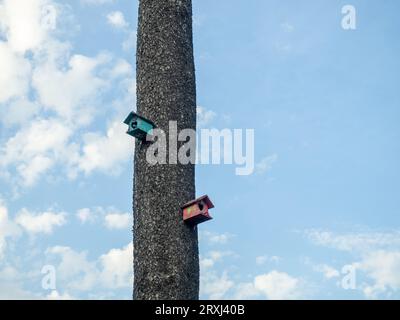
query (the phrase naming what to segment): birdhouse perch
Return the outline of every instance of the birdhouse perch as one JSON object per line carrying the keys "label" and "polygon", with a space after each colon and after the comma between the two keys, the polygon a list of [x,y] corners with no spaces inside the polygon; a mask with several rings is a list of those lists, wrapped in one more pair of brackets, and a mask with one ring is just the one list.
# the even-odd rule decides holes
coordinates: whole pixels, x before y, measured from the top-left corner
{"label": "birdhouse perch", "polygon": [[191,201],[182,206],[183,216],[183,220],[188,224],[194,226],[200,223],[213,219],[209,214],[208,210],[214,207],[213,203],[211,201],[207,195],[205,195],[197,199]]}
{"label": "birdhouse perch", "polygon": [[145,118],[140,116],[134,112],[131,112],[125,120],[124,123],[128,125],[128,129],[127,134],[128,134],[140,140],[145,141],[146,139],[147,134],[151,135],[153,130],[155,127],[154,123],[149,120]]}

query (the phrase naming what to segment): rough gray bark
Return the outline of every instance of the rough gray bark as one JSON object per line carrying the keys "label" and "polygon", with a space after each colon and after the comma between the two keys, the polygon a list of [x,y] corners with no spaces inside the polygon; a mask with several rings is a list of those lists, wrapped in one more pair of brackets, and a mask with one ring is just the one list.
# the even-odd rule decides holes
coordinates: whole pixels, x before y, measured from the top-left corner
{"label": "rough gray bark", "polygon": [[[134,211],[134,298],[143,300],[174,299],[198,299],[199,291],[199,265],[197,228],[191,228],[184,224],[180,210],[181,205],[195,198],[195,164],[181,165],[183,164],[149,165],[146,160],[146,151],[148,146],[137,141],[135,146]],[[178,131],[187,128],[196,129],[196,96],[192,30],[192,0],[140,0],[137,51],[137,113],[151,120],[168,135],[169,120],[177,121]]]}

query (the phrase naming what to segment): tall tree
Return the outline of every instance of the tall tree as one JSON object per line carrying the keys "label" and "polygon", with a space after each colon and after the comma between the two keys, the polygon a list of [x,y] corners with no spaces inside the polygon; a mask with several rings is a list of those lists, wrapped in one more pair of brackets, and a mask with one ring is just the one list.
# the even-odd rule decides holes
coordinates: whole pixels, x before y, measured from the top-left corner
{"label": "tall tree", "polygon": [[[189,227],[183,222],[180,210],[181,205],[195,198],[195,164],[163,164],[151,165],[146,160],[146,152],[150,145],[137,141],[135,148],[134,187],[134,298],[150,300],[167,299],[198,299],[199,291],[199,267],[197,227]],[[137,112],[155,123],[157,127],[169,135],[169,121],[177,121],[178,132],[183,129],[196,129],[196,96],[192,30],[192,0],[139,0],[139,15],[137,49]]]}

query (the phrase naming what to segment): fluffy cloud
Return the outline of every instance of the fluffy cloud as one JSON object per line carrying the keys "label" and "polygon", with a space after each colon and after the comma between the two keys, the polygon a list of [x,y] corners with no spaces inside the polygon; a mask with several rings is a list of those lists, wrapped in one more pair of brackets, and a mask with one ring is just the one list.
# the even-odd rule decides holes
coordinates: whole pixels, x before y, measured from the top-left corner
{"label": "fluffy cloud", "polygon": [[[21,126],[25,125],[35,119],[41,108],[39,104],[35,102],[29,100],[25,97],[18,97],[20,98],[12,99],[9,103],[5,104],[0,108],[0,112],[1,122],[7,127],[9,127],[17,125]],[[10,93],[9,89],[7,92]]]}
{"label": "fluffy cloud", "polygon": [[234,256],[234,253],[230,251],[219,251],[215,250],[213,251],[207,252],[204,256],[200,256],[200,268],[201,272],[200,281],[200,295],[209,299],[224,299],[228,298],[229,293],[235,286],[235,282],[230,278],[227,270],[220,272],[215,268],[217,263],[221,263],[225,258]]}
{"label": "fluffy cloud", "polygon": [[130,77],[133,73],[133,70],[132,65],[125,60],[123,59],[121,59],[117,61],[114,67],[111,72],[111,76],[114,78],[116,78],[126,76]]}
{"label": "fluffy cloud", "polygon": [[102,255],[97,259],[93,260],[89,260],[87,252],[78,252],[69,247],[59,246],[49,248],[46,252],[48,259],[56,265],[57,277],[61,287],[69,292],[89,292],[95,289],[99,292],[106,290],[132,287],[133,281],[133,245],[130,243],[122,248],[115,248]]}
{"label": "fluffy cloud", "polygon": [[300,280],[289,275],[283,272],[279,272],[274,270],[266,274],[260,275],[255,277],[254,282],[254,287],[259,291],[264,294],[267,299],[273,300],[292,299],[296,299],[301,298],[302,294],[302,290],[300,284]]}
{"label": "fluffy cloud", "polygon": [[201,277],[201,294],[208,295],[209,299],[216,300],[224,298],[226,294],[230,289],[234,287],[234,283],[228,276],[227,272],[225,272],[219,277],[214,271],[209,271]]}
{"label": "fluffy cloud", "polygon": [[129,160],[133,150],[133,142],[126,133],[125,125],[116,121],[111,124],[106,134],[96,133],[88,133],[84,134],[82,146],[69,142],[73,134],[73,128],[56,119],[39,119],[22,128],[0,148],[0,167],[6,168],[14,166],[19,178],[13,182],[26,187],[34,185],[42,175],[46,173],[57,164],[63,164],[70,177],[74,178],[81,171],[88,174],[98,170],[108,174],[118,174],[125,163]]}
{"label": "fluffy cloud", "polygon": [[77,164],[80,170],[88,174],[96,170],[98,170],[113,173],[119,173],[121,169],[120,165],[128,161],[133,151],[133,142],[126,133],[126,126],[118,121],[116,121],[111,124],[105,136],[98,133],[89,133],[84,136],[84,144],[82,150],[82,155],[79,159]]}
{"label": "fluffy cloud", "polygon": [[[134,103],[133,68],[126,60],[118,59],[107,53],[88,56],[75,52],[73,44],[64,38],[64,23],[69,9],[55,0],[2,0],[0,4],[0,116],[2,135],[0,142],[0,175],[9,183],[20,188],[31,187],[48,175],[65,173],[69,178],[76,178],[79,173],[89,174],[97,170],[114,173],[130,158],[133,142],[125,133],[126,129],[120,122]],[[52,299],[72,298],[74,291],[90,290],[98,286],[104,289],[126,287],[131,287],[132,267],[132,244],[121,248],[115,248],[96,258],[91,257],[83,251],[77,251],[65,246],[51,247],[45,255],[58,266],[57,279],[66,289],[48,292],[47,298]],[[23,209],[14,217],[9,216],[7,208],[0,202],[0,259],[18,244],[9,241],[23,230],[28,234],[51,234],[56,228],[66,224],[66,213],[49,211],[36,213]],[[25,291],[19,282],[24,282],[23,274],[32,274],[37,271],[14,270],[10,267],[0,270],[0,294],[6,291],[8,297],[26,298],[39,297],[43,294],[35,295]],[[101,216],[102,225],[106,223],[105,217],[110,214],[107,221],[111,227],[120,227],[127,224],[127,214],[111,216],[115,211],[104,211]],[[37,256],[40,248],[34,247],[31,251],[17,258],[30,260]],[[92,216],[82,209],[77,215],[82,222],[91,221]],[[98,4],[112,2],[105,0],[88,0],[84,3]],[[33,236],[30,243],[38,245]],[[90,126],[96,120],[95,130]]]}
{"label": "fluffy cloud", "polygon": [[8,210],[6,206],[2,203],[1,198],[0,200],[0,261],[2,260],[7,243],[7,238],[14,237],[18,235],[19,235],[20,231],[16,224],[12,221],[9,219]]}
{"label": "fluffy cloud", "polygon": [[[62,15],[65,8],[51,0],[33,0],[28,2],[20,0],[7,0],[0,3],[0,36],[6,41],[0,41],[0,86],[1,122],[7,126],[14,126],[11,131],[6,130],[0,146],[0,165],[2,178],[8,178],[9,182],[20,187],[30,187],[35,185],[41,177],[57,169],[61,169],[69,178],[76,178],[80,172],[87,174],[97,170],[113,174],[120,172],[121,165],[127,161],[132,150],[129,138],[125,134],[125,129],[121,123],[121,116],[134,101],[134,93],[128,83],[133,77],[133,67],[123,59],[115,60],[110,54],[101,54],[91,57],[71,53],[72,47],[67,41],[60,41],[52,31],[57,27],[58,17]],[[110,108],[114,108],[114,119],[106,129],[106,134],[86,129],[100,113],[101,98],[112,88],[120,90],[119,98],[110,104]]]}
{"label": "fluffy cloud", "polygon": [[391,293],[400,289],[400,251],[390,251],[378,250],[380,251],[371,252],[365,255],[361,261],[355,264],[356,268],[365,272],[368,278],[372,279],[372,283],[363,284],[363,291],[367,298],[378,298],[380,294],[385,294],[386,296]]}
{"label": "fluffy cloud", "polygon": [[99,67],[104,65],[108,60],[107,56],[102,55],[92,58],[81,55],[73,55],[69,60],[67,69],[62,69],[51,61],[39,66],[34,70],[32,79],[34,88],[38,92],[39,99],[45,108],[52,110],[62,117],[68,120],[72,120],[76,123],[84,125],[90,123],[94,115],[93,104],[101,91],[106,85],[106,80],[96,76],[96,72]]}
{"label": "fluffy cloud", "polygon": [[203,239],[205,240],[211,244],[227,244],[234,236],[234,235],[227,233],[218,233],[207,231],[202,231],[200,234],[201,239]]}
{"label": "fluffy cloud", "polygon": [[122,229],[131,228],[132,226],[132,215],[131,215],[127,213],[119,214],[121,213],[109,213],[104,217],[106,227],[110,229]]}
{"label": "fluffy cloud", "polygon": [[45,297],[49,300],[74,300],[74,297],[73,297],[67,293],[61,294],[56,290],[53,290],[52,292]]}
{"label": "fluffy cloud", "polygon": [[126,21],[122,12],[118,11],[112,11],[114,12],[110,12],[107,16],[107,22],[111,25],[116,28],[125,28],[129,26],[129,25]]}
{"label": "fluffy cloud", "polygon": [[328,231],[311,229],[305,231],[306,237],[314,243],[318,245],[328,247],[342,251],[363,252],[371,250],[371,248],[387,248],[400,247],[400,231],[386,232],[359,232],[338,234],[333,232]]}
{"label": "fluffy cloud", "polygon": [[30,212],[26,209],[22,209],[17,215],[15,222],[28,232],[28,233],[33,234],[41,233],[50,234],[53,232],[54,228],[62,226],[66,223],[66,213],[56,213],[52,212],[34,213]]}
{"label": "fluffy cloud", "polygon": [[101,222],[105,227],[111,230],[116,229],[116,230],[121,229],[132,228],[132,215],[128,213],[122,213],[112,207],[108,208],[98,207],[93,208],[84,208],[80,209],[76,212],[76,216],[82,224],[87,223]]}
{"label": "fluffy cloud", "polygon": [[130,31],[127,36],[127,37],[122,44],[122,49],[127,52],[134,52],[136,48],[136,44],[137,32],[135,29],[134,31]]}
{"label": "fluffy cloud", "polygon": [[28,291],[23,288],[23,278],[18,270],[8,265],[7,264],[4,268],[0,269],[0,300],[20,300],[37,299],[41,297]]}
{"label": "fluffy cloud", "polygon": [[11,49],[16,52],[24,53],[28,50],[33,50],[38,48],[48,39],[50,31],[56,29],[57,13],[56,5],[50,0],[32,0],[28,1],[22,0],[4,0],[0,6],[1,18],[2,16],[1,30],[6,36]]}
{"label": "fluffy cloud", "polygon": [[271,300],[305,299],[307,292],[306,284],[302,279],[296,278],[284,272],[274,270],[267,273],[255,276],[252,282],[239,283],[235,288],[234,299],[248,299],[263,298]]}
{"label": "fluffy cloud", "polygon": [[41,175],[45,172],[53,165],[55,160],[60,157],[63,153],[65,145],[72,133],[71,129],[58,121],[53,120],[38,120],[30,122],[7,141],[4,147],[0,148],[1,159],[0,160],[0,166],[5,167],[16,165],[16,170],[20,178],[20,184],[27,186],[33,185]]}
{"label": "fluffy cloud", "polygon": [[[367,298],[389,297],[391,293],[400,291],[400,232],[396,231],[388,232],[362,232],[338,234],[329,231],[315,230],[308,230],[305,235],[315,244],[337,250],[349,252],[353,257],[354,261],[351,265],[356,268],[357,278],[357,289],[361,289]],[[338,272],[333,269],[325,268],[316,271],[323,271],[327,277],[336,277]],[[360,282],[361,275],[365,277],[365,281]]]}
{"label": "fluffy cloud", "polygon": [[[46,255],[53,259],[52,264],[56,265],[57,279],[58,285],[68,290],[86,291],[92,289],[96,283],[99,275],[95,261],[90,261],[87,257],[87,252],[77,252],[70,247],[62,246],[55,246],[46,250]],[[53,262],[56,258],[57,262]]]}
{"label": "fluffy cloud", "polygon": [[104,286],[108,288],[116,288],[133,287],[133,245],[134,244],[130,243],[124,247],[120,249],[112,249],[107,253],[103,255],[99,258],[101,266],[101,280]]}
{"label": "fluffy cloud", "polygon": [[213,267],[217,262],[222,261],[223,258],[231,256],[234,256],[234,253],[230,251],[210,251],[204,256],[206,257],[201,256],[200,259],[200,264],[201,268],[205,268],[204,269]]}
{"label": "fluffy cloud", "polygon": [[279,263],[281,259],[280,257],[276,256],[268,256],[264,255],[262,256],[257,256],[256,259],[256,264],[259,265],[263,265],[267,263],[268,262]]}
{"label": "fluffy cloud", "polygon": [[82,224],[86,223],[87,222],[93,222],[95,219],[95,217],[92,212],[89,208],[81,208],[83,209],[79,209],[76,213],[77,218],[80,220]]}
{"label": "fluffy cloud", "polygon": [[235,299],[245,299],[263,297],[269,300],[281,300],[302,299],[305,295],[304,284],[302,280],[291,276],[284,272],[273,270],[273,271],[256,276],[252,282],[239,283],[236,287],[236,292],[234,296]]}
{"label": "fluffy cloud", "polygon": [[214,111],[205,109],[204,107],[199,106],[196,108],[197,118],[197,122],[199,127],[203,127],[207,125],[212,122],[215,118],[217,114]]}
{"label": "fluffy cloud", "polygon": [[340,276],[340,272],[336,269],[326,264],[320,264],[322,265],[318,265],[314,266],[314,270],[323,274],[325,278],[329,279],[338,277]]}
{"label": "fluffy cloud", "polygon": [[0,41],[0,88],[1,86],[0,95],[0,103],[6,102],[10,99],[17,96],[23,96],[27,94],[29,87],[29,78],[31,70],[31,66],[29,62],[21,55],[13,52],[9,46],[5,43]]}

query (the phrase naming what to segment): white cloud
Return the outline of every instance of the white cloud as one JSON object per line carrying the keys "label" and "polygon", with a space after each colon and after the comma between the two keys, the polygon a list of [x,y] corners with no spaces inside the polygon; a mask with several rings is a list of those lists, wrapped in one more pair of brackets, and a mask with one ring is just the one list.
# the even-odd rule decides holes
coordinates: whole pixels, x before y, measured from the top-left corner
{"label": "white cloud", "polygon": [[268,172],[272,169],[273,164],[277,162],[278,158],[278,156],[277,154],[273,154],[271,155],[266,157],[262,159],[261,160],[260,162],[256,163],[255,170],[256,173],[259,174],[264,174]]}
{"label": "white cloud", "polygon": [[7,238],[19,236],[20,231],[16,224],[14,222],[9,219],[8,210],[6,206],[2,203],[1,198],[0,200],[0,261],[2,260],[7,244]]}
{"label": "white cloud", "polygon": [[22,272],[13,266],[9,265],[9,259],[0,270],[0,300],[36,300],[41,298],[40,294],[36,294],[27,290],[24,285],[24,281],[29,280],[33,280],[32,274],[28,272]]}
{"label": "white cloud", "polygon": [[201,270],[200,283],[200,292],[201,296],[205,296],[209,299],[225,299],[229,297],[227,295],[232,288],[234,288],[235,284],[233,280],[229,278],[227,269],[220,274],[216,270],[212,269],[214,268],[217,262],[222,262],[225,257],[234,256],[234,253],[230,251],[219,251],[215,250],[213,251],[207,252],[205,256],[200,256],[200,266]]}
{"label": "white cloud", "polygon": [[200,285],[202,295],[206,295],[212,300],[216,300],[223,299],[229,290],[234,287],[234,283],[228,276],[227,272],[222,273],[219,277],[215,272],[209,271],[201,277],[201,287]]}
{"label": "white cloud", "polygon": [[52,165],[53,163],[52,159],[42,156],[39,155],[32,159],[32,160],[29,164],[25,163],[26,164],[21,164],[18,168],[18,170],[21,176],[24,177],[25,184],[26,186],[30,186],[34,184],[40,175],[47,171]]}
{"label": "white cloud", "polygon": [[22,0],[4,0],[0,8],[2,12],[2,27],[1,29],[6,36],[11,49],[16,52],[24,53],[28,50],[36,49],[41,46],[44,41],[48,40],[50,31],[55,29],[57,18],[57,9],[51,0],[32,0],[28,1]]}
{"label": "white cloud", "polygon": [[216,261],[220,261],[223,258],[228,256],[232,256],[234,255],[233,252],[229,251],[210,251],[208,254],[212,260]]}
{"label": "white cloud", "polygon": [[[388,297],[391,293],[396,292],[400,289],[400,232],[396,231],[386,232],[375,232],[369,231],[337,234],[333,232],[318,230],[308,230],[304,233],[314,244],[334,249],[347,252],[353,255],[354,262],[350,264],[356,268],[357,282],[359,281],[361,273],[365,276],[366,281],[357,284],[357,289],[361,289],[367,298],[378,298],[382,296]],[[337,275],[336,271],[324,270],[333,276]]]}
{"label": "white cloud", "polygon": [[328,247],[339,250],[344,251],[362,252],[371,250],[371,248],[375,248],[400,247],[400,231],[386,232],[358,232],[338,234],[328,231],[312,229],[305,232],[306,237],[314,243],[318,245]]}
{"label": "white cloud", "polygon": [[[0,146],[0,161],[1,177],[18,188],[34,186],[42,177],[60,168],[72,180],[81,172],[89,174],[97,170],[113,174],[120,173],[121,165],[129,159],[133,144],[125,132],[126,128],[121,123],[121,110],[134,103],[134,92],[126,87],[133,74],[133,68],[128,62],[122,59],[115,61],[110,54],[100,54],[94,57],[89,57],[79,54],[71,54],[72,45],[67,42],[56,39],[59,32],[53,34],[58,16],[65,16],[65,8],[51,0],[33,0],[28,2],[20,0],[7,0],[0,3],[0,37],[6,40],[0,42],[0,87],[1,121],[6,127],[15,126],[9,131],[5,131],[5,138]],[[122,93],[110,106],[116,114],[113,118],[117,120],[109,124],[105,135],[99,132],[85,132],[85,128],[94,121],[99,112],[102,98],[111,87],[114,89],[120,85]]]}
{"label": "white cloud", "polygon": [[381,294],[387,294],[391,291],[396,291],[400,289],[400,251],[390,251],[378,250],[380,251],[371,252],[365,255],[361,261],[355,264],[356,268],[365,272],[367,275],[374,283],[365,285],[363,289],[365,295],[369,298],[377,298]]}
{"label": "white cloud", "polygon": [[217,262],[222,261],[223,258],[230,256],[234,256],[234,253],[230,251],[220,251],[214,250],[216,251],[211,251],[207,253],[205,257],[200,256],[200,266],[205,269],[213,267]]}
{"label": "white cloud", "polygon": [[322,265],[318,265],[314,266],[314,270],[323,274],[325,278],[330,279],[335,278],[340,276],[340,272],[334,268],[326,264],[320,264]]}
{"label": "white cloud", "polygon": [[110,126],[105,136],[98,133],[89,133],[84,136],[83,154],[79,159],[77,164],[80,170],[88,174],[95,170],[104,171],[110,173],[118,173],[121,168],[121,164],[125,163],[129,160],[131,155],[133,152],[133,141],[126,133],[126,126],[119,121],[115,121]]}
{"label": "white cloud", "polygon": [[51,261],[56,265],[58,286],[69,292],[79,292],[96,290],[100,295],[103,290],[132,287],[133,279],[133,245],[130,243],[122,248],[115,248],[102,255],[97,259],[90,261],[86,252],[78,252],[69,247],[61,246],[52,247],[47,249],[46,254]]}
{"label": "white cloud", "polygon": [[46,255],[50,257],[59,257],[60,259],[56,266],[58,287],[60,284],[63,289],[82,291],[87,291],[92,289],[97,282],[99,276],[99,272],[96,268],[96,262],[88,260],[86,252],[75,252],[72,248],[64,246],[55,246],[46,250]]}
{"label": "white cloud", "polygon": [[256,257],[256,264],[258,265],[262,265],[266,263],[267,263],[268,259],[268,257],[266,256],[260,256]]}
{"label": "white cloud", "polygon": [[14,53],[9,46],[5,43],[0,41],[0,89],[0,103],[5,103],[10,99],[14,97],[22,97],[28,93],[29,85],[29,78],[31,70],[31,66],[29,62],[22,55]]}
{"label": "white cloud", "polygon": [[26,209],[22,209],[17,215],[15,222],[25,229],[29,233],[33,234],[42,233],[48,234],[52,233],[55,227],[60,227],[66,223],[66,214],[64,213],[42,212],[44,213],[31,213]]}
{"label": "white cloud", "polygon": [[123,41],[122,46],[123,50],[127,52],[132,52],[136,51],[136,47],[137,31],[135,30],[129,32],[126,39]]}
{"label": "white cloud", "polygon": [[199,106],[196,108],[197,118],[197,122],[199,127],[203,127],[207,125],[212,122],[215,118],[217,114],[214,111],[205,109],[204,107]]}
{"label": "white cloud", "polygon": [[203,239],[210,243],[211,244],[227,244],[234,236],[234,235],[227,233],[218,233],[207,231],[202,231],[200,235],[201,239]]}
{"label": "white cloud", "polygon": [[0,149],[0,167],[6,168],[10,166],[16,166],[16,170],[19,176],[18,181],[13,181],[26,186],[32,186],[39,178],[43,174],[51,168],[55,160],[62,155],[65,149],[65,145],[72,133],[71,129],[60,122],[56,120],[36,120],[29,123],[25,126],[6,142],[5,146]]}
{"label": "white cloud", "polygon": [[61,294],[56,290],[53,290],[52,292],[45,297],[49,300],[74,300],[74,297],[73,297],[67,293]]}
{"label": "white cloud", "polygon": [[209,258],[201,258],[200,261],[200,269],[205,269],[210,268],[214,266],[215,262],[213,259]]}
{"label": "white cloud", "polygon": [[36,295],[31,292],[24,290],[23,285],[22,283],[18,282],[12,282],[7,279],[3,281],[2,282],[0,278],[0,300],[36,300],[40,298],[40,296]]}
{"label": "white cloud", "polygon": [[254,282],[254,287],[259,291],[264,294],[267,299],[273,300],[294,299],[298,299],[302,297],[302,290],[300,284],[300,280],[289,275],[283,272],[279,272],[274,270],[266,274],[260,275],[255,277]]}
{"label": "white cloud", "polygon": [[81,55],[74,55],[69,59],[68,67],[65,71],[51,61],[45,63],[35,68],[32,79],[33,83],[33,87],[37,90],[40,101],[45,108],[52,110],[62,117],[68,120],[72,120],[76,123],[85,125],[91,122],[94,115],[94,111],[93,104],[101,91],[107,85],[106,80],[96,76],[96,69],[107,62],[107,56],[102,55],[92,58]]}
{"label": "white cloud", "polygon": [[133,287],[133,246],[132,242],[126,246],[121,249],[112,249],[107,253],[101,256],[99,260],[100,260],[102,272],[101,273],[101,280],[105,287],[110,288],[114,288]]}
{"label": "white cloud", "polygon": [[15,176],[13,182],[19,185],[27,187],[34,185],[39,179],[57,164],[65,164],[64,168],[72,179],[81,171],[88,175],[96,170],[111,174],[119,174],[122,165],[128,161],[133,151],[133,140],[126,133],[125,125],[116,120],[111,124],[105,136],[99,133],[84,133],[81,151],[79,144],[70,142],[74,132],[73,128],[65,122],[55,118],[49,119],[36,119],[23,127],[0,148],[0,165],[3,169],[15,167],[18,176],[18,180]]}
{"label": "white cloud", "polygon": [[254,283],[248,282],[243,282],[245,283],[240,283],[236,285],[235,292],[232,298],[238,300],[255,299],[260,297],[260,292],[254,287]]}
{"label": "white cloud", "polygon": [[79,219],[82,224],[86,223],[87,222],[93,222],[95,219],[95,217],[92,211],[88,208],[81,208],[83,209],[79,209],[76,213],[77,218]]}
{"label": "white cloud", "polygon": [[120,11],[112,11],[114,12],[110,12],[107,16],[107,22],[111,25],[116,28],[125,28],[129,26],[129,25],[126,21],[122,12]]}
{"label": "white cloud", "polygon": [[268,262],[279,263],[281,259],[280,257],[276,256],[270,256],[264,255],[262,256],[257,256],[256,259],[256,264],[259,265],[263,265],[267,263]]}
{"label": "white cloud", "polygon": [[119,59],[113,68],[111,72],[111,76],[115,78],[121,77],[124,76],[132,76],[133,72],[133,69],[131,64],[125,60],[123,59]]}
{"label": "white cloud", "polygon": [[12,182],[27,187],[32,186],[45,174],[57,164],[64,164],[71,178],[76,177],[77,173],[83,171],[86,175],[96,171],[101,171],[107,174],[118,174],[125,163],[129,161],[134,146],[133,141],[126,133],[126,126],[118,121],[112,122],[105,136],[100,133],[84,133],[81,151],[78,144],[69,142],[73,134],[73,128],[59,120],[55,119],[42,120],[38,119],[23,127],[0,148],[0,167],[5,169],[14,167],[19,177]]}
{"label": "white cloud", "polygon": [[305,299],[306,291],[304,282],[300,279],[291,276],[284,272],[274,270],[268,273],[255,276],[252,282],[239,283],[235,288],[234,299],[257,299],[262,297],[271,300]]}
{"label": "white cloud", "polygon": [[5,126],[9,127],[15,125],[23,126],[31,122],[31,120],[36,118],[35,116],[39,113],[40,109],[40,105],[38,103],[30,101],[23,97],[23,98],[14,99],[8,103],[3,105],[0,109],[0,120]]}
{"label": "white cloud", "polygon": [[110,229],[124,229],[132,227],[132,216],[128,213],[108,213],[104,218],[106,227]]}
{"label": "white cloud", "polygon": [[131,228],[133,223],[132,219],[132,215],[128,213],[122,213],[113,207],[105,208],[99,206],[92,208],[84,208],[77,210],[76,215],[78,219],[82,224],[89,223],[100,222],[107,228],[111,230],[116,229],[116,230],[121,229]]}

